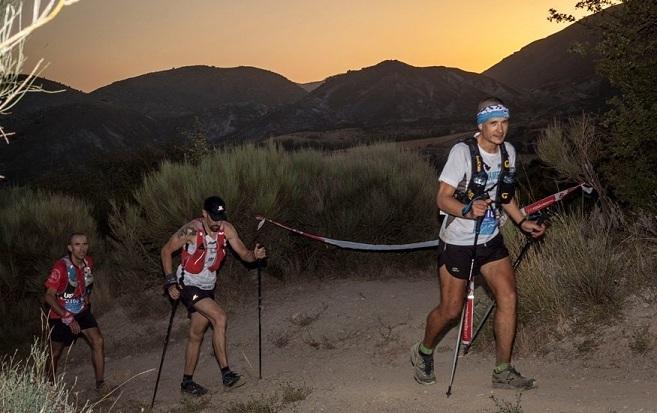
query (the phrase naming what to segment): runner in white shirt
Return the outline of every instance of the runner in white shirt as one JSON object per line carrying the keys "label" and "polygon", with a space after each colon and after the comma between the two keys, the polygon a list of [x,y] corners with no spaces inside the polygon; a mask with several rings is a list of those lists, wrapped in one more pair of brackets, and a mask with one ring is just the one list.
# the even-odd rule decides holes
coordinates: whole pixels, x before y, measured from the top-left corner
{"label": "runner in white shirt", "polygon": [[[538,238],[545,232],[545,227],[527,219],[520,210],[513,196],[513,185],[512,181],[516,155],[512,145],[504,141],[508,131],[509,111],[499,98],[486,98],[479,104],[477,114],[478,133],[466,143],[458,143],[452,149],[439,179],[440,183],[437,195],[437,207],[447,215],[440,230],[441,253],[438,261],[441,301],[428,315],[423,340],[411,347],[411,362],[415,368],[415,379],[420,384],[434,384],[433,352],[444,332],[458,321],[463,307],[467,280],[469,275],[472,258],[476,257],[474,274],[480,273],[488,285],[497,303],[494,325],[496,341],[496,365],[492,375],[493,386],[499,388],[530,389],[535,387],[535,380],[520,375],[510,363],[516,331],[517,301],[515,278],[508,252],[499,230],[500,216],[504,213],[524,231]],[[475,237],[478,220],[480,221],[479,234]]]}

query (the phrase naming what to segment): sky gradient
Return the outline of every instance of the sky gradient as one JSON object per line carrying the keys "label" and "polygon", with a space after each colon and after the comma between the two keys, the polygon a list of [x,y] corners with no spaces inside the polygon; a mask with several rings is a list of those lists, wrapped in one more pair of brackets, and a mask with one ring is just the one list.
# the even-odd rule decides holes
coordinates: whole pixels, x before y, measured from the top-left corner
{"label": "sky gradient", "polygon": [[549,8],[553,7],[566,12],[574,12],[574,0],[508,0],[497,2],[478,0],[424,0],[390,1],[338,0],[313,2],[298,0],[265,1],[261,0],[83,0],[64,9],[56,19],[37,31],[27,40],[26,53],[29,58],[25,69],[30,69],[40,56],[51,62],[43,76],[87,92],[115,81],[150,72],[191,65],[211,65],[219,67],[253,66],[273,71],[299,83],[321,80],[328,76],[372,65],[387,59],[396,59],[415,66],[449,66],[479,73],[531,42],[545,37],[567,26],[546,21]]}

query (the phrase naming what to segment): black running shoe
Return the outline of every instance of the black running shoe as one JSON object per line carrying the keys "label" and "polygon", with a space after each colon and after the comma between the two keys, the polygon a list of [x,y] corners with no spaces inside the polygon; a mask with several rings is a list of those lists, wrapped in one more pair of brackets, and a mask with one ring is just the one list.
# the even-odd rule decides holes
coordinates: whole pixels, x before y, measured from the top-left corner
{"label": "black running shoe", "polygon": [[202,386],[198,384],[193,381],[189,381],[187,382],[182,382],[181,385],[181,391],[192,395],[199,396],[206,394],[208,390]]}
{"label": "black running shoe", "polygon": [[229,387],[238,387],[245,383],[244,382],[239,374],[232,371],[228,371],[228,372],[224,374],[222,379],[223,383],[224,386]]}

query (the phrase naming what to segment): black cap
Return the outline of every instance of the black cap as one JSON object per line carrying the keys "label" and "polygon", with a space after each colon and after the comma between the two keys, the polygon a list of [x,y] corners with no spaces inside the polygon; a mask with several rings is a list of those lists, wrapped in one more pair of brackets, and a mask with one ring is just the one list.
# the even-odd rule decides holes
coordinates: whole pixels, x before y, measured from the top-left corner
{"label": "black cap", "polygon": [[225,203],[220,197],[216,196],[211,196],[204,201],[203,208],[208,214],[213,221],[220,221],[227,220],[226,212]]}

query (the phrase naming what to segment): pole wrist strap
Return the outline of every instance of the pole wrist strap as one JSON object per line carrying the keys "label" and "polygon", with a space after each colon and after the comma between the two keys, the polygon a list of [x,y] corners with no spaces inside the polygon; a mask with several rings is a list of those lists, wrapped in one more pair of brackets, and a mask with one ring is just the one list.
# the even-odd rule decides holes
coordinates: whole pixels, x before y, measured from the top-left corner
{"label": "pole wrist strap", "polygon": [[171,285],[175,285],[178,284],[177,276],[175,271],[170,273],[165,276],[165,288],[167,288],[171,286]]}

